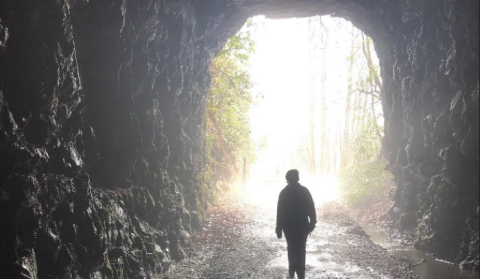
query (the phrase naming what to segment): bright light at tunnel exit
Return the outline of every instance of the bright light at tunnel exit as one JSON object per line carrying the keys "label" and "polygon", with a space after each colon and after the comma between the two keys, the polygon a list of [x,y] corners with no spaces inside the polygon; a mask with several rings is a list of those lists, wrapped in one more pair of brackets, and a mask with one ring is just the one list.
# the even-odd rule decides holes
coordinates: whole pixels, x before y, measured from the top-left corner
{"label": "bright light at tunnel exit", "polygon": [[339,188],[339,182],[338,178],[332,175],[325,175],[315,179],[310,180],[306,180],[305,185],[309,189],[316,204],[319,205],[329,202],[333,201],[337,201],[340,199]]}
{"label": "bright light at tunnel exit", "polygon": [[[352,113],[346,114],[346,107],[350,106],[349,80],[357,82],[366,68],[359,45],[361,32],[348,21],[329,17],[318,18],[298,18],[275,20],[260,16],[252,19],[254,26],[250,31],[255,44],[255,51],[250,59],[250,73],[253,81],[252,96],[256,101],[250,112],[251,137],[255,143],[256,161],[248,165],[248,179],[244,190],[251,202],[260,205],[276,205],[279,193],[286,185],[284,175],[290,169],[298,169],[300,173],[300,183],[310,190],[317,206],[332,201],[340,201],[340,180],[336,175],[347,162],[340,146],[345,134],[352,128],[345,123],[353,123]],[[328,170],[331,174],[327,174],[312,176],[308,170],[313,168],[320,172]],[[374,114],[381,115],[381,106],[376,106]],[[381,125],[384,119],[380,117],[377,121]],[[373,61],[378,64],[375,53]],[[323,26],[320,30],[314,26]]]}
{"label": "bright light at tunnel exit", "polygon": [[[287,184],[286,182],[281,180],[269,181],[264,181],[254,180],[247,185],[245,190],[247,199],[254,205],[266,207],[276,207],[278,198],[280,192]],[[339,187],[339,179],[333,175],[325,175],[315,178],[311,178],[301,179],[300,184],[308,188],[312,195],[316,206],[331,202],[340,200]]]}

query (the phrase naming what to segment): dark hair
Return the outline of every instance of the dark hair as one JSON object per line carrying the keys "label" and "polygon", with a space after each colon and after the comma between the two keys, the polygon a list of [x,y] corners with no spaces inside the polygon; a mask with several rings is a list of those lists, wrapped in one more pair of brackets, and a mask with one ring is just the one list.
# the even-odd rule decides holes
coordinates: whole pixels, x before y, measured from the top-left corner
{"label": "dark hair", "polygon": [[287,172],[285,177],[288,183],[295,183],[299,181],[299,171],[295,169],[291,170],[290,170]]}

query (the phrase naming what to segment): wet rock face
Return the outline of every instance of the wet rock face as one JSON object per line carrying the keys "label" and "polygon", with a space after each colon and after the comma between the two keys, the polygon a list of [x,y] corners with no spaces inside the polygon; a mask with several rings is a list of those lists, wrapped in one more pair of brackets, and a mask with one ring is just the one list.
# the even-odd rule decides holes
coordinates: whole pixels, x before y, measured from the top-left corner
{"label": "wet rock face", "polygon": [[467,267],[478,269],[478,227],[479,165],[479,64],[478,53],[479,47],[478,26],[479,22],[478,3],[469,1],[425,1],[421,8],[420,16],[412,17],[401,29],[405,39],[394,41],[393,72],[388,78],[391,89],[386,92],[387,100],[391,100],[391,109],[386,140],[387,156],[390,162],[389,168],[395,175],[396,184],[395,203],[390,212],[394,226],[403,229],[412,230],[417,233],[416,247],[431,252],[447,260],[458,262]]}
{"label": "wet rock face", "polygon": [[196,66],[204,60],[195,57],[209,59],[209,54],[195,46],[195,10],[187,1],[7,1],[0,2],[0,205],[0,268],[3,278],[127,278],[150,278],[162,272],[171,260],[182,258],[184,253],[182,247],[192,228],[200,229],[204,207],[200,184],[197,179],[202,163],[202,117],[209,78]]}
{"label": "wet rock face", "polygon": [[478,269],[478,161],[479,116],[478,1],[379,1],[281,1],[247,0],[241,1],[101,0],[53,0],[31,1],[2,0],[0,7],[0,269],[6,278],[150,278],[164,271],[170,260],[183,257],[182,247],[193,229],[201,229],[205,206],[202,193],[207,190],[200,179],[203,161],[203,118],[209,84],[208,65],[214,56],[249,16],[263,13],[275,17],[284,17],[334,13],[350,20],[373,37],[381,63],[385,89],[383,99],[386,121],[385,147],[390,169],[396,176],[395,204],[390,213],[394,226],[418,232],[417,247]]}

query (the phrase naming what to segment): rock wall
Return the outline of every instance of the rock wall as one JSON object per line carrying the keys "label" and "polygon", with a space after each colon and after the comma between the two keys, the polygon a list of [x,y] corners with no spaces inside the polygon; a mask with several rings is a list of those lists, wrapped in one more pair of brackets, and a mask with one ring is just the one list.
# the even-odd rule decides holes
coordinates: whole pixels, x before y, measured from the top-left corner
{"label": "rock wall", "polygon": [[200,229],[205,207],[200,179],[202,162],[202,120],[208,84],[207,66],[211,55],[196,42],[196,11],[189,1],[60,1],[52,0],[30,1],[5,0],[0,2],[0,52],[0,278],[133,278],[152,278],[166,267],[170,261],[185,256],[182,247],[193,229]]}
{"label": "rock wall", "polygon": [[350,20],[373,38],[380,59],[384,84],[383,102],[386,119],[385,152],[396,181],[395,204],[390,211],[392,224],[398,228],[417,232],[417,247],[478,269],[479,117],[478,1],[468,0],[388,1],[384,0],[300,1],[270,0],[35,0],[30,1],[2,0],[0,6],[0,194],[0,278],[153,278],[167,267],[170,260],[184,257],[182,248],[192,231],[201,228],[206,205],[203,197],[209,186],[202,179],[203,149],[203,118],[209,84],[208,65],[226,41],[251,15],[260,14],[281,17],[333,14]]}
{"label": "rock wall", "polygon": [[395,203],[390,212],[394,225],[400,229],[413,230],[417,236],[415,243],[417,248],[431,252],[440,257],[478,270],[479,264],[478,240],[479,222],[479,77],[479,1],[422,1],[415,7],[404,6],[404,24],[399,27],[404,40],[398,39],[394,44],[393,75],[389,76],[393,103],[389,129],[386,140],[387,156],[390,162],[389,169],[394,173],[397,186],[395,194]]}

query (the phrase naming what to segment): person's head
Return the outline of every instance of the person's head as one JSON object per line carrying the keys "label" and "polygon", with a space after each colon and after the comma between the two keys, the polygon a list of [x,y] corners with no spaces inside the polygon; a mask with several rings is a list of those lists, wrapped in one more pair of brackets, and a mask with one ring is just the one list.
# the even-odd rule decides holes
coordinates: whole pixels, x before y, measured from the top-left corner
{"label": "person's head", "polygon": [[290,183],[295,183],[299,182],[299,171],[295,169],[291,170],[290,170],[286,173],[286,177],[287,183],[292,184]]}

